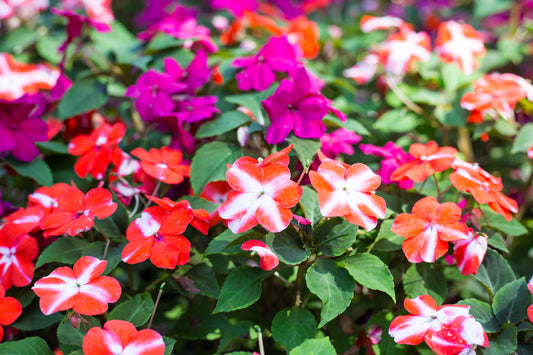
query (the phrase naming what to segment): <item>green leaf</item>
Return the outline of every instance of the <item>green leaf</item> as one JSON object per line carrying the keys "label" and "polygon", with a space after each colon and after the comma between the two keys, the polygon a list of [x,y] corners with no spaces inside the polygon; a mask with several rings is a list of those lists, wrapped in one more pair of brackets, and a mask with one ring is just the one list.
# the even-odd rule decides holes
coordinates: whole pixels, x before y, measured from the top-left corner
{"label": "green leaf", "polygon": [[190,176],[191,186],[196,195],[200,194],[207,183],[219,180],[226,180],[227,164],[231,164],[242,155],[241,150],[232,145],[220,142],[211,142],[198,149],[192,160]]}
{"label": "green leaf", "polygon": [[37,157],[31,162],[22,162],[18,160],[11,156],[8,156],[6,159],[7,164],[15,170],[19,174],[25,177],[28,177],[34,180],[39,184],[43,186],[51,186],[53,183],[53,179],[52,172],[50,168],[41,158]]}
{"label": "green leaf", "polygon": [[[116,267],[121,261],[121,256],[123,248],[125,244],[122,244],[117,247],[108,247],[105,259],[107,262],[106,268],[102,275],[106,275],[113,271]],[[102,259],[105,249],[106,243],[100,241],[91,243],[91,244],[82,250],[82,256],[92,256],[97,258]]]}
{"label": "green leaf", "polygon": [[402,249],[402,243],[406,239],[391,231],[391,229],[394,219],[389,219],[383,221],[379,230],[377,237],[375,241],[371,246],[371,250],[386,252],[396,251]]}
{"label": "green leaf", "polygon": [[[71,322],[68,320],[60,323],[57,329],[57,336],[60,343],[64,345],[72,345],[80,348],[82,347],[83,339],[87,332],[89,327],[85,326],[80,326],[76,328],[73,327]],[[90,316],[89,321],[92,327],[100,327],[100,323],[98,319]]]}
{"label": "green leaf", "polygon": [[502,326],[503,330],[499,335],[497,339],[489,342],[489,348],[486,349],[484,353],[486,355],[511,355],[515,350],[517,346],[517,329],[515,325],[510,323],[507,323]]}
{"label": "green leaf", "polygon": [[193,280],[195,287],[200,290],[200,294],[217,299],[220,293],[220,289],[214,273],[211,267],[204,263],[195,265],[191,270],[188,271],[187,276]]}
{"label": "green leaf", "polygon": [[455,96],[461,87],[468,85],[472,83],[471,77],[464,74],[456,63],[448,63],[442,66],[441,75],[446,93],[451,98]]}
{"label": "green leaf", "polygon": [[205,251],[205,255],[208,255],[220,253],[222,251],[233,242],[237,240],[247,233],[234,234],[231,230],[227,229],[221,233],[211,240]]}
{"label": "green leaf", "polygon": [[47,153],[64,154],[68,154],[68,146],[65,144],[61,142],[51,141],[48,141],[44,142],[36,142],[36,146],[38,147],[41,152]]}
{"label": "green leaf", "polygon": [[311,339],[315,337],[317,332],[317,325],[314,317],[310,311],[300,307],[294,307],[289,309],[285,309],[277,313],[273,319],[271,329],[274,339],[285,347],[287,351],[289,351],[302,343],[307,339]]}
{"label": "green leaf", "polygon": [[35,268],[38,268],[47,263],[56,262],[72,265],[81,257],[83,250],[91,243],[85,240],[75,237],[63,237],[58,239],[50,245],[42,252],[37,261]]}
{"label": "green leaf", "polygon": [[346,269],[355,280],[360,284],[368,288],[385,292],[395,301],[395,294],[393,277],[388,267],[377,256],[366,253],[364,254],[359,254],[343,257],[338,260],[338,264]]}
{"label": "green leaf", "polygon": [[493,312],[491,305],[485,302],[480,301],[476,299],[466,299],[458,302],[458,304],[470,306],[469,314],[471,315],[482,325],[484,330],[488,333],[492,333],[499,332],[501,328],[496,317]]}
{"label": "green leaf", "polygon": [[349,305],[352,299],[355,287],[353,280],[349,273],[329,259],[320,259],[308,269],[305,277],[307,286],[312,293],[316,295],[322,301],[321,316],[321,320],[318,326],[320,328],[345,310]]}
{"label": "green leaf", "polygon": [[258,300],[261,294],[262,288],[261,281],[270,274],[258,268],[243,266],[233,270],[226,279],[222,287],[219,298],[213,313],[227,312],[239,309],[245,308],[254,303]]}
{"label": "green leaf", "polygon": [[503,286],[502,288],[498,290],[494,297],[492,307],[495,315],[501,324],[508,322],[517,323],[523,320],[527,317],[527,309],[532,302],[530,293],[527,287],[527,283],[524,277]]}
{"label": "green leaf", "polygon": [[515,136],[518,132],[517,128],[518,128],[517,124],[514,122],[509,121],[501,119],[500,119],[495,122],[494,127],[494,128],[498,133],[502,135],[512,137],[510,136]]}
{"label": "green leaf", "polygon": [[420,120],[418,116],[411,112],[406,112],[400,109],[396,109],[385,112],[374,124],[373,128],[382,132],[397,132],[401,133],[410,132],[414,130],[418,125]]}
{"label": "green leaf", "polygon": [[266,243],[284,264],[295,265],[300,263],[308,258],[310,254],[309,250],[305,250],[298,234],[294,228],[288,228],[279,233],[268,233],[266,237]]}
{"label": "green leaf", "polygon": [[482,264],[480,266],[476,275],[475,274],[476,279],[482,283],[492,296],[500,289],[507,284],[515,280],[516,278],[511,268],[506,260],[499,254],[491,249],[488,249]]}
{"label": "green leaf", "polygon": [[512,154],[521,153],[527,152],[528,148],[533,144],[533,123],[528,123],[521,127],[518,133],[513,142],[511,152]]}
{"label": "green leaf", "polygon": [[0,345],[0,353],[4,355],[54,355],[54,352],[51,351],[44,339],[37,337],[29,337],[22,340],[5,342]]}
{"label": "green leaf", "polygon": [[195,136],[197,138],[202,138],[216,136],[230,131],[246,123],[250,122],[250,117],[242,112],[237,110],[236,110],[226,112],[219,117],[211,121],[207,122],[201,126]]}
{"label": "green leaf", "polygon": [[314,226],[322,217],[319,207],[318,200],[318,193],[313,189],[308,186],[302,186],[302,195],[300,199],[299,203],[304,213],[305,218],[309,220]]}
{"label": "green leaf", "polygon": [[444,274],[441,269],[434,268],[432,264],[424,263],[420,263],[411,265],[404,276],[404,289],[408,297],[415,298],[424,294],[429,294],[435,300],[437,304],[441,304],[446,297],[447,291],[446,279]]}
{"label": "green leaf", "polygon": [[318,244],[319,250],[326,255],[331,256],[338,256],[344,254],[349,247],[351,247],[354,242],[358,227],[343,218],[337,218],[332,218],[318,225],[313,232],[313,238]]}
{"label": "green leaf", "polygon": [[517,237],[528,233],[528,231],[520,222],[515,219],[508,221],[501,215],[492,211],[488,206],[482,206],[482,210],[488,221],[490,222],[488,226],[484,217],[481,221],[482,227],[487,227],[498,230],[508,235]]}
{"label": "green leaf", "polygon": [[222,327],[221,331],[222,333],[217,350],[217,354],[221,353],[234,348],[237,345],[244,343],[246,340],[241,338],[247,337],[250,333],[250,331],[253,327],[253,323],[250,321],[240,321],[236,322],[228,322],[227,326]]}
{"label": "green leaf", "polygon": [[39,306],[38,302],[33,302],[30,306],[26,307],[20,317],[12,324],[10,326],[23,331],[31,331],[36,330],[43,329],[53,324],[60,322],[64,317],[64,312],[56,312],[48,316],[43,314]]}
{"label": "green leaf", "polygon": [[289,352],[289,355],[336,355],[336,350],[330,342],[329,337],[318,339],[307,339],[300,345]]}
{"label": "green leaf", "polygon": [[252,113],[254,117],[256,117],[259,122],[263,122],[264,118],[262,109],[261,105],[261,101],[272,94],[274,88],[272,88],[264,92],[253,94],[245,94],[225,96],[224,99],[225,101],[248,108]]}
{"label": "green leaf", "polygon": [[21,26],[13,30],[3,31],[2,38],[0,42],[0,52],[4,52],[19,53],[23,52],[23,49],[33,44],[37,39],[37,32],[25,26]]}
{"label": "green leaf", "polygon": [[128,321],[137,327],[144,325],[149,319],[153,310],[155,305],[150,295],[146,292],[142,294],[138,294],[134,297],[117,305],[109,314],[108,320],[115,319]]}
{"label": "green leaf", "polygon": [[312,163],[317,152],[320,148],[321,144],[319,140],[307,139],[300,139],[293,135],[291,135],[288,140],[290,143],[294,144],[294,149],[299,159],[303,166],[308,166]]}
{"label": "green leaf", "polygon": [[176,341],[175,339],[163,336],[163,340],[165,344],[165,350],[164,355],[171,355],[175,345]]}
{"label": "green leaf", "polygon": [[[397,344],[387,331],[383,331],[381,340],[377,344],[373,344],[372,347],[376,355],[402,355],[407,353],[406,346],[401,344]],[[391,312],[379,311],[373,315],[367,322],[366,329],[368,333],[370,327],[375,327],[379,325],[383,329],[389,329],[391,322],[396,315]]]}
{"label": "green leaf", "polygon": [[508,250],[504,240],[500,233],[495,233],[495,234],[489,237],[488,240],[488,245],[489,245],[494,248],[505,253],[509,253],[509,250]]}
{"label": "green leaf", "polygon": [[513,1],[511,0],[475,0],[474,5],[474,16],[477,20],[491,15],[509,10],[512,5]]}
{"label": "green leaf", "polygon": [[58,106],[59,119],[65,119],[102,107],[107,101],[107,94],[106,85],[102,83],[96,78],[87,78],[74,82],[70,89],[66,92]]}

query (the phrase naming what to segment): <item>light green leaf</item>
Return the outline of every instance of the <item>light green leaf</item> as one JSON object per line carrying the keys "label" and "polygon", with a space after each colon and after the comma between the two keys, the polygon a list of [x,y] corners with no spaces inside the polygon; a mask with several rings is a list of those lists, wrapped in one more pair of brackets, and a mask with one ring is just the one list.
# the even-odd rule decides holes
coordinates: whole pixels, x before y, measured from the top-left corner
{"label": "light green leaf", "polygon": [[107,101],[107,92],[106,85],[102,83],[96,78],[86,78],[74,82],[70,89],[66,92],[58,106],[59,118],[61,119],[65,119],[102,107]]}
{"label": "light green leaf", "polygon": [[399,109],[395,109],[386,112],[374,123],[373,128],[380,131],[385,132],[410,132],[415,129],[418,125],[420,120],[418,116],[411,112]]}
{"label": "light green leaf", "polygon": [[318,200],[318,195],[316,191],[308,186],[302,186],[302,195],[300,199],[299,203],[304,213],[306,219],[308,219],[314,226],[322,217],[319,207]]}
{"label": "light green leaf", "polygon": [[521,153],[527,152],[528,148],[533,144],[533,123],[528,123],[521,127],[513,143],[511,151],[512,154]]}
{"label": "light green leaf", "polygon": [[227,312],[248,307],[259,299],[262,289],[262,280],[270,274],[258,268],[243,266],[233,270],[226,279],[222,287],[219,298],[213,313]]}
{"label": "light green leaf", "polygon": [[314,317],[310,311],[300,307],[294,307],[289,309],[285,309],[277,313],[273,319],[271,329],[274,339],[285,347],[287,351],[289,351],[302,343],[307,339],[311,339],[315,337],[317,332],[317,325]]}
{"label": "light green leaf", "polygon": [[435,300],[437,304],[441,304],[447,295],[447,290],[446,279],[441,269],[434,268],[432,264],[424,263],[420,263],[411,265],[404,276],[404,290],[409,298],[415,298],[421,295],[428,294]]}
{"label": "light green leaf", "polygon": [[336,355],[336,350],[330,342],[329,337],[318,339],[307,339],[300,345],[289,352],[289,355]]}
{"label": "light green leaf", "polygon": [[371,250],[389,252],[403,249],[402,248],[402,243],[406,239],[391,231],[391,229],[394,219],[389,219],[383,221],[379,230],[377,237],[375,241],[371,246]]}
{"label": "light green leaf", "polygon": [[52,172],[49,166],[41,158],[37,157],[31,162],[22,162],[18,160],[11,156],[8,156],[6,159],[7,164],[15,170],[19,174],[25,177],[28,177],[34,180],[39,184],[43,186],[51,186],[53,183],[53,179]]}
{"label": "light green leaf", "polygon": [[513,0],[475,0],[474,5],[474,16],[477,20],[491,15],[509,10],[513,3]]}
{"label": "light green leaf", "polygon": [[221,233],[211,240],[205,251],[205,255],[210,255],[219,253],[234,242],[247,234],[250,234],[250,232],[246,233],[235,234],[228,229],[226,229]]}
{"label": "light green leaf", "polygon": [[133,323],[136,327],[140,327],[146,323],[150,317],[155,305],[151,297],[148,293],[136,294],[133,298],[132,298],[117,305],[109,314],[108,320],[114,319],[123,320]]}
{"label": "light green leaf", "polygon": [[[516,219],[512,219],[508,221],[501,215],[492,211],[488,206],[483,205],[482,208],[483,212],[486,217],[481,220],[482,227],[486,227],[498,230],[508,235],[515,236],[521,236],[528,233],[527,229]],[[489,225],[485,224],[487,219],[489,221]]]}
{"label": "light green leaf", "polygon": [[219,117],[211,121],[207,122],[201,126],[195,136],[197,138],[202,138],[216,136],[230,131],[250,121],[250,117],[238,110],[234,110],[226,112]]}
{"label": "light green leaf", "polygon": [[288,140],[290,143],[294,144],[294,149],[299,159],[303,166],[309,166],[313,161],[315,156],[320,148],[321,144],[319,140],[307,139],[300,139],[293,135],[291,135]]}

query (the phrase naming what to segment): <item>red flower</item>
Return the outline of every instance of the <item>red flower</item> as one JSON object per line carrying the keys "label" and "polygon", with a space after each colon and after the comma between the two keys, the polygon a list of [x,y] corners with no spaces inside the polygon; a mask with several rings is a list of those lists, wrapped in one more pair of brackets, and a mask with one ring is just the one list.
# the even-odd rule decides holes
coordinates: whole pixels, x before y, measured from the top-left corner
{"label": "red flower", "polygon": [[453,242],[454,246],[454,256],[457,262],[457,266],[463,275],[476,274],[478,269],[482,262],[486,253],[488,243],[488,239],[485,234],[475,233],[469,228],[468,239],[455,241]]}
{"label": "red flower", "polygon": [[421,182],[434,173],[443,171],[449,168],[452,164],[458,151],[452,147],[441,147],[440,149],[435,141],[431,141],[426,144],[421,144],[415,143],[410,146],[409,152],[415,159],[405,163],[400,166],[392,173],[391,178],[392,181],[399,181],[408,178],[417,183]]}
{"label": "red flower", "polygon": [[[5,291],[4,287],[0,284],[0,325],[8,325],[12,324],[22,313],[22,307],[19,301],[12,297],[5,297]],[[0,341],[3,337],[4,331],[2,327],[0,326]]]}
{"label": "red flower", "polygon": [[227,200],[219,208],[219,215],[224,219],[229,220],[228,227],[235,233],[240,233],[250,229],[259,224],[271,232],[279,232],[285,229],[289,224],[293,215],[290,208],[297,204],[303,191],[300,186],[291,180],[290,172],[285,163],[289,164],[287,154],[292,146],[283,151],[269,156],[260,162],[250,157],[243,157],[236,160],[226,174],[227,182],[234,191],[229,192]]}
{"label": "red flower", "polygon": [[134,325],[128,321],[118,320],[111,320],[104,323],[103,329],[98,327],[93,327],[88,331],[83,340],[83,350],[84,354],[89,355],[129,354],[136,355],[163,355],[165,351],[165,345],[163,339],[160,334],[153,330],[149,329],[145,329],[137,331]]}
{"label": "red flower", "polygon": [[45,216],[41,221],[41,229],[45,230],[43,234],[45,238],[66,233],[71,236],[75,236],[80,233],[90,230],[94,224],[94,218],[102,219],[111,216],[117,208],[117,204],[113,202],[111,194],[108,190],[101,188],[92,189],[85,195],[80,190],[75,187],[71,187],[58,198],[58,205],[53,212]]}
{"label": "red flower", "polygon": [[482,204],[487,203],[492,210],[504,216],[507,221],[512,220],[511,212],[516,213],[518,210],[518,203],[512,199],[507,197],[500,192],[504,188],[501,179],[493,176],[481,168],[476,164],[472,164],[456,159],[452,167],[456,170],[449,176],[451,183],[458,189],[470,193],[478,203]]}
{"label": "red flower", "polygon": [[377,223],[377,218],[384,218],[386,209],[385,201],[382,197],[375,195],[375,191],[381,183],[381,178],[372,172],[366,165],[360,163],[349,165],[332,160],[328,160],[321,164],[316,172],[312,170],[309,174],[312,186],[318,191],[319,204],[322,215],[326,217],[344,216],[350,222],[364,228],[368,231],[376,227]]}
{"label": "red flower", "polygon": [[159,180],[168,184],[177,184],[183,181],[185,176],[186,177],[190,176],[190,166],[182,163],[183,154],[179,150],[163,147],[161,149],[151,148],[149,152],[142,148],[137,148],[132,151],[131,154],[141,159],[141,167],[147,174]]}
{"label": "red flower", "polygon": [[38,243],[34,238],[28,235],[24,229],[20,228],[17,224],[10,223],[3,226],[0,232],[0,277],[1,283],[5,289],[9,289],[14,285],[17,287],[22,287],[31,283],[34,273],[34,264],[31,262],[38,256]]}
{"label": "red flower", "polygon": [[37,281],[32,289],[40,299],[39,303],[42,311],[46,316],[58,311],[64,311],[72,308],[75,312],[86,315],[97,315],[106,312],[108,308],[108,303],[114,303],[120,298],[121,292],[121,288],[119,282],[114,278],[107,276],[100,276],[104,271],[108,261],[98,259],[90,256],[84,256],[75,263],[72,269],[66,266],[57,268],[49,275]]}
{"label": "red flower", "polygon": [[[527,312],[529,320],[533,323],[533,304],[529,306]],[[530,292],[533,294],[533,276],[529,281],[527,286]]]}
{"label": "red flower", "polygon": [[402,248],[408,260],[413,263],[426,262],[432,262],[447,252],[448,248],[448,241],[463,240],[468,238],[468,228],[465,223],[460,222],[461,216],[461,209],[454,203],[448,202],[441,204],[433,197],[425,197],[415,203],[412,209],[412,214],[404,213],[399,214],[394,221],[392,227],[392,231],[407,239],[402,243]]}
{"label": "red flower", "polygon": [[58,205],[58,201],[60,196],[72,187],[65,183],[57,183],[50,187],[44,186],[39,188],[33,193],[28,196],[29,203],[28,204],[29,207],[34,206],[40,206],[47,213],[52,212]]}
{"label": "red flower", "polygon": [[101,180],[104,176],[114,150],[119,149],[118,145],[124,136],[126,128],[122,123],[117,123],[112,126],[106,123],[104,123],[97,128],[88,135],[78,135],[68,144],[69,153],[80,157],[74,166],[75,173],[83,179],[89,174],[95,178]]}
{"label": "red flower", "polygon": [[40,206],[35,205],[30,207],[25,208],[21,208],[16,211],[5,217],[5,224],[12,223],[18,225],[26,233],[28,233],[40,226],[40,222],[45,214],[44,209]]}
{"label": "red flower", "polygon": [[209,214],[206,210],[200,209],[192,209],[190,203],[186,200],[175,202],[166,197],[162,199],[158,198],[154,196],[146,196],[149,200],[155,202],[159,206],[165,209],[167,213],[171,213],[176,210],[181,209],[187,209],[193,214],[193,219],[189,224],[195,228],[207,236],[210,225],[210,218]]}
{"label": "red flower", "polygon": [[[198,196],[218,205],[221,205],[222,203],[226,202],[229,192],[233,190],[226,181],[212,181],[205,186],[203,192]],[[217,224],[222,220],[219,214],[219,206],[217,208],[210,213],[210,226],[213,226]]]}
{"label": "red flower", "polygon": [[183,265],[189,261],[190,257],[190,242],[182,235],[185,231],[188,225],[194,218],[191,210],[187,207],[175,208],[169,213],[165,208],[158,206],[153,206],[144,210],[139,218],[135,219],[129,226],[126,232],[126,237],[129,242],[124,248],[122,252],[122,260],[127,263],[133,264],[142,262],[149,258],[152,263],[156,266],[162,268],[174,269],[177,265]]}
{"label": "red flower", "polygon": [[241,245],[241,249],[245,251],[251,251],[255,252],[259,255],[260,259],[260,267],[261,269],[269,271],[275,268],[279,263],[279,259],[271,250],[266,244],[261,241],[257,240],[249,240]]}
{"label": "red flower", "polygon": [[465,355],[476,354],[475,349],[479,346],[489,347],[488,337],[480,323],[475,320],[471,315],[456,317],[449,327],[444,327],[433,334],[427,343],[434,352],[438,355],[453,355],[451,354]]}

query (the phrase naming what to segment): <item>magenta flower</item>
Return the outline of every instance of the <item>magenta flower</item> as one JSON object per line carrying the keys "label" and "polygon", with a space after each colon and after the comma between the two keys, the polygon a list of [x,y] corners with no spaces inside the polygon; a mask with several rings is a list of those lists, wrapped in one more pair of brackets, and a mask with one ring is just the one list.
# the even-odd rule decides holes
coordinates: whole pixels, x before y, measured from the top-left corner
{"label": "magenta flower", "polygon": [[258,91],[266,90],[275,80],[276,76],[275,72],[287,72],[297,65],[296,58],[296,53],[293,46],[289,42],[285,36],[280,37],[271,37],[269,41],[263,46],[255,56],[243,57],[237,58],[232,62],[232,66],[238,68],[246,68],[236,75],[237,84],[239,89],[243,91],[247,91],[251,89]]}
{"label": "magenta flower", "polygon": [[271,125],[267,132],[266,139],[269,144],[276,144],[282,142],[292,130],[296,136],[303,138],[319,138],[323,136],[326,131],[326,126],[322,120],[327,113],[328,109],[327,100],[323,96],[312,91],[310,79],[306,70],[302,67],[295,72],[294,80],[284,79],[274,94],[261,102],[270,119]]}
{"label": "magenta flower", "polygon": [[241,0],[237,1],[233,0],[211,0],[211,7],[218,10],[221,9],[226,9],[230,12],[237,17],[241,17],[244,13],[246,11],[252,12],[256,10],[259,6],[258,0]]}
{"label": "magenta flower", "polygon": [[218,99],[216,96],[204,96],[202,97],[192,97],[188,99],[178,101],[176,105],[176,116],[179,121],[189,123],[196,122],[212,117],[216,113],[221,112],[214,106]]}
{"label": "magenta flower", "polygon": [[175,106],[172,96],[188,87],[183,83],[177,82],[175,78],[170,75],[150,69],[141,75],[135,85],[129,87],[124,96],[136,99],[135,105],[142,119],[146,121],[151,121],[174,110]]}
{"label": "magenta flower", "polygon": [[183,69],[175,59],[168,57],[164,59],[164,65],[165,73],[175,78],[175,80],[184,84],[187,86],[186,92],[189,94],[194,94],[194,91],[205,84],[209,79],[211,74],[207,62],[207,56],[204,50],[199,50],[196,54],[195,58],[190,62],[186,69]]}
{"label": "magenta flower", "polygon": [[48,140],[48,125],[39,117],[39,111],[40,99],[34,96],[24,96],[16,100],[10,101],[4,100],[0,100],[0,152],[5,152],[10,151],[13,156],[20,161],[30,162],[40,153],[34,143],[37,141],[43,142]]}
{"label": "magenta flower", "polygon": [[354,132],[347,130],[343,128],[339,128],[331,133],[323,135],[320,139],[322,152],[328,157],[334,160],[339,154],[343,153],[349,155],[353,155],[354,151],[353,144],[356,144],[360,142],[362,138]]}
{"label": "magenta flower", "polygon": [[392,181],[391,178],[392,173],[402,164],[414,159],[410,154],[403,151],[401,147],[396,146],[394,142],[388,142],[384,147],[380,147],[369,144],[360,144],[359,146],[362,152],[367,155],[372,155],[384,158],[381,163],[381,168],[379,171],[382,181],[385,184],[397,183],[398,187],[402,189],[411,189],[414,185],[413,181],[407,178],[399,181]]}

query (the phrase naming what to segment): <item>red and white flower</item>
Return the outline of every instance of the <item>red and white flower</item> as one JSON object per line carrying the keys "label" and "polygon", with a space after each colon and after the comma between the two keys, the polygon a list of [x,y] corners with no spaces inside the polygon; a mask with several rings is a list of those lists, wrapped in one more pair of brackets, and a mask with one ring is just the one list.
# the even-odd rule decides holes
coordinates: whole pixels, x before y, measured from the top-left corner
{"label": "red and white flower", "polygon": [[329,160],[322,163],[316,172],[312,170],[309,174],[312,186],[318,191],[319,207],[323,216],[328,217],[343,216],[350,222],[364,228],[368,231],[376,227],[377,223],[377,218],[384,218],[386,210],[386,205],[385,200],[381,197],[376,195],[375,191],[381,183],[381,178],[365,165],[358,163],[350,166],[333,160]]}
{"label": "red and white flower", "polygon": [[413,263],[426,262],[433,262],[448,251],[448,241],[464,240],[468,240],[468,226],[464,223],[460,222],[461,216],[461,210],[455,203],[447,202],[441,204],[433,197],[425,197],[415,203],[412,209],[412,214],[404,213],[399,214],[395,219],[391,228],[393,232],[407,239],[402,244],[402,248],[408,260]]}
{"label": "red and white flower", "polygon": [[383,64],[387,73],[398,75],[403,75],[407,73],[413,63],[418,62],[427,62],[431,56],[431,47],[429,35],[424,32],[404,31],[391,34],[378,50],[378,54]]}
{"label": "red and white flower", "polygon": [[161,335],[155,331],[150,329],[143,329],[138,331],[132,323],[122,320],[111,320],[104,323],[103,328],[96,327],[90,328],[83,340],[82,348],[85,355],[131,354],[132,355],[163,355],[165,351],[165,344]]}
{"label": "red and white flower", "polygon": [[484,331],[480,323],[471,316],[462,315],[454,319],[449,327],[444,327],[432,335],[427,343],[434,352],[438,355],[449,355],[453,354],[464,355],[475,355],[477,346],[489,347],[489,343],[487,335]]}
{"label": "red and white flower", "polygon": [[379,55],[375,54],[368,54],[359,62],[355,65],[350,68],[343,71],[343,76],[354,80],[359,85],[368,83],[374,76],[377,73],[380,61]]}
{"label": "red and white flower", "polygon": [[49,275],[37,281],[32,289],[40,299],[39,304],[42,311],[46,316],[58,311],[62,311],[72,309],[76,312],[85,315],[97,315],[106,312],[108,308],[108,303],[114,303],[120,298],[121,292],[121,286],[117,280],[108,276],[100,276],[104,271],[108,261],[98,259],[90,256],[84,256],[75,263],[72,269],[66,266],[57,268]]}
{"label": "red and white flower", "polygon": [[463,275],[476,274],[478,269],[482,262],[486,253],[488,242],[488,237],[482,233],[475,233],[469,228],[468,238],[464,240],[458,240],[453,242],[454,246],[454,255],[459,269]]}
{"label": "red and white flower", "polygon": [[38,256],[38,243],[34,238],[27,234],[25,230],[21,228],[15,223],[9,223],[0,228],[0,279],[2,286],[8,289],[14,285],[17,287],[22,287],[30,284],[33,278],[34,272],[34,265],[32,261]]}
{"label": "red and white flower", "polygon": [[[5,291],[4,287],[0,284],[0,324],[5,326],[13,323],[22,313],[22,307],[20,302],[16,299],[12,297],[5,297]],[[0,341],[2,340],[4,332],[3,328],[0,326]]]}
{"label": "red and white flower", "polygon": [[183,156],[182,152],[176,149],[172,149],[164,146],[161,149],[151,148],[148,153],[144,148],[137,148],[132,151],[131,155],[135,156],[141,160],[141,167],[148,175],[165,183],[170,184],[178,184],[182,182],[184,178],[190,176],[190,166],[185,164],[182,162]]}
{"label": "red and white flower", "polygon": [[412,26],[401,19],[397,17],[391,16],[373,17],[375,16],[366,15],[361,18],[361,30],[366,33],[371,32],[377,30],[382,30],[387,29],[396,28],[404,30],[411,30]]}
{"label": "red and white flower", "polygon": [[439,24],[437,35],[435,42],[435,51],[444,62],[455,62],[466,75],[472,74],[478,65],[478,58],[482,57],[486,52],[484,45],[482,35],[478,32],[469,24],[460,24],[454,21],[449,21]]}
{"label": "red and white flower", "polygon": [[279,259],[271,250],[266,244],[261,241],[257,240],[249,240],[241,245],[241,249],[245,251],[252,251],[257,253],[260,258],[260,263],[259,265],[261,269],[269,271],[275,268],[279,263]]}

